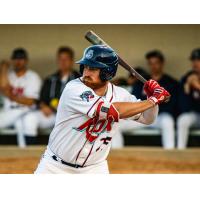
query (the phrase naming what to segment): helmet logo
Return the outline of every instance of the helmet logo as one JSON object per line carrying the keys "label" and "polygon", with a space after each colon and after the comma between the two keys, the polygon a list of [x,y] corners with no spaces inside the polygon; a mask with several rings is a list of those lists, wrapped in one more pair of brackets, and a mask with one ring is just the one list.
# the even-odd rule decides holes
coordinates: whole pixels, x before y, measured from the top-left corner
{"label": "helmet logo", "polygon": [[93,57],[93,53],[94,51],[93,50],[89,50],[86,54],[85,56],[87,59],[91,59]]}

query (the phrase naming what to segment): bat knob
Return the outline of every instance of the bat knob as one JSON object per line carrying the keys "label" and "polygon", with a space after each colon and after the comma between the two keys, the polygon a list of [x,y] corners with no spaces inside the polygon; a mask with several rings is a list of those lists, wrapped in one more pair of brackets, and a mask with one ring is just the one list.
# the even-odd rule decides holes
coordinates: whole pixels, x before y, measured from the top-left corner
{"label": "bat knob", "polygon": [[167,97],[166,98],[164,102],[167,103],[170,101],[171,95]]}

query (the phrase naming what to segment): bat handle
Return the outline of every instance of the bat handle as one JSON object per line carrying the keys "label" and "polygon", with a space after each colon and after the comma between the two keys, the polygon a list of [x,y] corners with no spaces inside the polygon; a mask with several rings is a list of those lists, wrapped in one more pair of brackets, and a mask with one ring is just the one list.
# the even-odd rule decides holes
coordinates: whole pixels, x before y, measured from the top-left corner
{"label": "bat handle", "polygon": [[147,80],[139,74],[137,73],[134,72],[136,71],[133,71],[130,73],[134,76],[144,84],[146,84],[144,83],[148,81]]}
{"label": "bat handle", "polygon": [[171,96],[168,96],[164,102],[167,103],[170,101]]}
{"label": "bat handle", "polygon": [[119,64],[132,74],[134,76],[143,83],[147,82],[147,80],[143,77],[136,71],[135,70],[134,68],[130,66],[118,55],[119,63]]}

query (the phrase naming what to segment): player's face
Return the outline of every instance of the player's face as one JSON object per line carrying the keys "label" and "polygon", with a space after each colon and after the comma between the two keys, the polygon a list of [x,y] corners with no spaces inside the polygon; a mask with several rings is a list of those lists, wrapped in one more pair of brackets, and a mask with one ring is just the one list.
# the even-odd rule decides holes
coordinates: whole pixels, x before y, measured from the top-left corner
{"label": "player's face", "polygon": [[12,62],[14,69],[16,72],[20,71],[25,69],[28,61],[26,60],[28,59],[23,59],[19,58],[21,59],[13,59]]}
{"label": "player's face", "polygon": [[71,69],[73,65],[73,61],[69,54],[65,53],[61,53],[59,56],[58,54],[57,61],[59,69],[60,70],[63,72],[71,70]]}
{"label": "player's face", "polygon": [[100,72],[100,69],[96,68],[92,68],[88,66],[84,66],[83,77],[83,82],[89,87],[93,89],[99,88],[100,87],[106,83],[102,82],[99,76]]}
{"label": "player's face", "polygon": [[164,63],[158,58],[157,57],[153,57],[149,59],[148,60],[147,62],[151,72],[152,73],[154,74],[161,73],[163,68]]}
{"label": "player's face", "polygon": [[192,66],[195,71],[200,75],[200,60],[197,59],[197,60],[192,61]]}

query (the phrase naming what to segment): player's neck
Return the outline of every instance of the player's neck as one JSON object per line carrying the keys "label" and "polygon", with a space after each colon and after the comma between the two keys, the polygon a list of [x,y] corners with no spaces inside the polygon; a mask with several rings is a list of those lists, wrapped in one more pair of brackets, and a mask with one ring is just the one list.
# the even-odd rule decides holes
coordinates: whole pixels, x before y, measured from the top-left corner
{"label": "player's neck", "polygon": [[65,76],[70,74],[71,72],[71,70],[67,69],[68,70],[64,70],[60,71],[60,74],[61,78]]}
{"label": "player's neck", "polygon": [[19,77],[23,76],[26,72],[28,70],[26,68],[19,71],[16,71],[16,75]]}
{"label": "player's neck", "polygon": [[109,82],[106,82],[105,84],[98,88],[93,89],[95,93],[99,96],[105,96],[107,91],[108,85]]}

